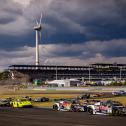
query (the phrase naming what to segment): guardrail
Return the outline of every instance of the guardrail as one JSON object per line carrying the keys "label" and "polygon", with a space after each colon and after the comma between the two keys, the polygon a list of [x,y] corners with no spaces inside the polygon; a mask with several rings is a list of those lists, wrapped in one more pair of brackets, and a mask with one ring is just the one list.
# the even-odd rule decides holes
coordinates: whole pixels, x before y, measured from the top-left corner
{"label": "guardrail", "polygon": [[36,90],[51,91],[112,91],[125,90],[126,92],[126,87],[100,87],[102,86],[96,87],[97,86],[93,87],[57,87],[59,88],[55,87],[57,88],[52,87],[54,88],[44,87],[37,87],[33,88],[31,87],[27,89],[29,90]]}

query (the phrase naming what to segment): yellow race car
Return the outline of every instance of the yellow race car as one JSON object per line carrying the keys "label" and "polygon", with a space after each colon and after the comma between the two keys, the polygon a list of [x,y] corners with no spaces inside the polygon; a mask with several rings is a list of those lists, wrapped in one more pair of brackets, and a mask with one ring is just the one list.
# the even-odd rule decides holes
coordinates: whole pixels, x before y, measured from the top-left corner
{"label": "yellow race car", "polygon": [[10,105],[15,108],[31,108],[32,107],[32,103],[26,99],[16,99],[18,100],[14,100],[10,102]]}

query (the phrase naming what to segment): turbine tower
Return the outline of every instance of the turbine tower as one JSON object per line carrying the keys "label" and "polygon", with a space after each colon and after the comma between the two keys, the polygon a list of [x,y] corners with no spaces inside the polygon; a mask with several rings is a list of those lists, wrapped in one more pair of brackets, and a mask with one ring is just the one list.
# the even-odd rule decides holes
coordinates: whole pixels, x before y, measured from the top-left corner
{"label": "turbine tower", "polygon": [[39,43],[41,40],[41,32],[42,28],[41,24],[42,18],[42,13],[40,19],[39,24],[37,20],[36,21],[36,26],[35,24],[34,29],[36,32],[36,60],[35,63],[37,67],[39,64]]}

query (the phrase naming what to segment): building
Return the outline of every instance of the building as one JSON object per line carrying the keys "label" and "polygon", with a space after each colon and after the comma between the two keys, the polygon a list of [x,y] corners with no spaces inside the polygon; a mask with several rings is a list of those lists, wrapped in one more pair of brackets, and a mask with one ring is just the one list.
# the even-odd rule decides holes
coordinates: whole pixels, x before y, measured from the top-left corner
{"label": "building", "polygon": [[48,81],[47,83],[49,87],[69,87],[68,82],[67,84],[66,80],[55,80],[51,81]]}
{"label": "building", "polygon": [[49,81],[47,82],[49,87],[76,87],[80,85],[81,83],[82,82],[76,79],[64,79],[62,80],[57,80]]}
{"label": "building", "polygon": [[110,80],[126,80],[126,64],[108,64],[100,63],[98,64],[93,64],[85,66],[59,66],[41,65],[13,65],[9,66],[9,70],[12,75],[13,73],[13,78],[18,78],[27,77],[28,80],[32,82],[33,80],[38,79],[42,81],[51,80],[57,80],[68,79],[72,78],[81,79],[84,81],[93,81]]}

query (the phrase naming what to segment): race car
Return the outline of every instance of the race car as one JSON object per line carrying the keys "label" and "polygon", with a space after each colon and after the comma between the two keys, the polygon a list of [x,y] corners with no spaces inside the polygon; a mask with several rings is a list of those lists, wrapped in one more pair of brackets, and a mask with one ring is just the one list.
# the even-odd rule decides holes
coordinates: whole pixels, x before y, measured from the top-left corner
{"label": "race car", "polygon": [[70,111],[77,112],[81,112],[84,111],[82,112],[86,111],[86,106],[81,106],[81,105],[76,103],[72,103],[72,101],[68,101],[67,100],[63,101],[55,102],[53,106],[53,110],[60,111]]}
{"label": "race car", "polygon": [[84,93],[86,94],[83,94],[79,96],[77,96],[77,99],[81,99],[81,100],[85,99],[89,99],[90,98],[90,94],[88,93]]}
{"label": "race car", "polygon": [[25,99],[16,99],[18,100],[14,100],[10,102],[10,105],[15,108],[29,108],[27,107],[31,108],[32,106],[32,104],[29,100]]}
{"label": "race car", "polygon": [[101,102],[102,101],[98,102],[97,102],[91,105],[88,105],[87,108],[88,113],[93,114],[109,115],[118,116],[122,115],[126,115],[126,107],[121,104],[121,103],[115,101],[107,100],[109,101],[105,101]]}
{"label": "race car", "polygon": [[0,100],[0,107],[10,107],[10,102],[11,102],[13,98],[7,97],[9,98],[1,99]]}
{"label": "race car", "polygon": [[103,97],[104,94],[102,93],[94,93],[90,95],[92,96],[90,97],[96,98]]}
{"label": "race car", "polygon": [[114,91],[113,90],[112,95],[117,96],[122,96],[126,95],[126,91],[122,90],[118,91]]}
{"label": "race car", "polygon": [[22,96],[22,98],[29,100],[27,101],[32,101],[32,98],[29,96]]}
{"label": "race car", "polygon": [[10,106],[10,102],[9,101],[5,99],[1,99],[0,102],[0,107],[9,107]]}
{"label": "race car", "polygon": [[49,100],[49,98],[43,97],[39,97],[41,98],[36,98],[32,101],[37,102],[48,102]]}

